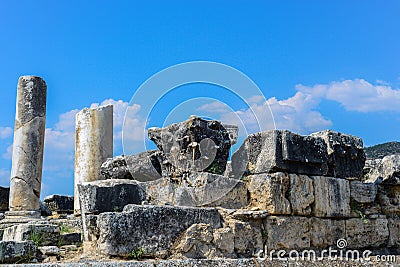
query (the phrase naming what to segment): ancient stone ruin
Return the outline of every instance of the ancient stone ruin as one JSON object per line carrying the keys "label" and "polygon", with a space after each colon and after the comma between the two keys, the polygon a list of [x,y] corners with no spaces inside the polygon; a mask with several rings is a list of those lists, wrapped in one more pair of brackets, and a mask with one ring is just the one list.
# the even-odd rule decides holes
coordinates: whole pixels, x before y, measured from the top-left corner
{"label": "ancient stone ruin", "polygon": [[[371,252],[370,266],[377,265],[376,257],[380,255],[400,255],[400,155],[392,155],[379,160],[366,160],[361,138],[328,130],[305,136],[283,130],[273,130],[250,134],[229,159],[230,147],[237,141],[238,127],[192,116],[186,121],[163,128],[149,128],[148,135],[158,149],[133,155],[122,155],[113,157],[112,106],[85,109],[76,115],[75,197],[52,195],[39,202],[43,152],[46,88],[44,81],[38,77],[24,76],[19,79],[12,171],[9,194],[7,188],[0,188],[1,208],[6,213],[1,222],[0,261],[4,263],[25,263],[40,262],[41,266],[84,266],[90,262],[91,266],[288,266],[290,251],[313,251],[320,258],[318,266],[326,265],[325,250]],[[309,266],[310,262],[296,262],[297,266]],[[286,253],[285,260],[275,260]],[[351,263],[356,267],[366,262]],[[8,210],[6,202],[9,195]]]}

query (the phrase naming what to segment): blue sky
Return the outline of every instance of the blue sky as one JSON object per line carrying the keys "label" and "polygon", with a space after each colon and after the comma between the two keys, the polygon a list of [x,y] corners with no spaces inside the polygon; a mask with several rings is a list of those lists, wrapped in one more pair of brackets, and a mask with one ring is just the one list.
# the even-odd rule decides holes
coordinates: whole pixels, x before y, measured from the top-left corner
{"label": "blue sky", "polygon": [[[115,110],[115,154],[122,153],[120,133],[126,108],[137,88],[151,76],[167,67],[184,62],[200,60],[218,62],[234,67],[247,75],[258,85],[272,109],[278,128],[285,128],[304,134],[328,128],[360,136],[367,146],[399,139],[400,89],[400,1],[392,1],[236,1],[95,1],[0,1],[0,185],[8,186],[11,163],[10,156],[15,109],[16,85],[19,76],[28,74],[42,76],[48,84],[47,122],[42,195],[58,194],[73,194],[73,176],[74,116],[78,110],[98,104],[113,103]],[[204,95],[213,90],[211,85],[186,85],[185,94],[176,92],[181,98],[171,97],[171,101],[164,100],[157,106],[160,116],[153,126],[158,126],[179,101]],[[233,112],[211,101],[203,100],[202,104],[210,104],[205,109],[213,113],[213,117],[229,121]],[[191,109],[185,106],[172,120],[186,119],[187,115],[201,112],[202,106]],[[134,112],[136,125],[139,129],[145,118]],[[138,142],[144,137],[134,131],[132,138]],[[266,101],[251,101],[256,110]],[[141,103],[133,103],[138,111],[147,99],[141,99]]]}

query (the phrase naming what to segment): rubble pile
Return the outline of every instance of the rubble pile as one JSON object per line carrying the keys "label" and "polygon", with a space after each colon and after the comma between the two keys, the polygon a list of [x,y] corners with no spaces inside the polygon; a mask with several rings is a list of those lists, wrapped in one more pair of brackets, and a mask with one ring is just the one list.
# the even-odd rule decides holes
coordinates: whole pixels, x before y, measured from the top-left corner
{"label": "rubble pile", "polygon": [[[260,262],[260,258],[265,252],[314,250],[317,254],[330,248],[341,249],[370,250],[375,254],[385,253],[400,254],[400,155],[393,155],[375,160],[366,160],[362,140],[358,137],[328,130],[305,136],[283,130],[273,130],[250,134],[229,161],[231,147],[237,140],[239,127],[191,116],[188,120],[162,128],[149,128],[148,135],[158,149],[133,155],[122,155],[111,158],[104,158],[112,153],[112,106],[84,110],[77,115],[77,155],[75,167],[75,193],[73,197],[56,195],[48,196],[40,203],[42,142],[31,143],[22,135],[17,136],[19,143],[27,148],[26,153],[13,152],[13,174],[18,173],[11,178],[10,188],[0,188],[0,207],[3,212],[0,223],[0,259],[2,263],[78,261],[83,258],[99,259],[138,260],[147,259],[166,260],[156,263],[171,266],[196,265],[199,259],[206,266],[223,262],[232,266],[251,266],[251,262]],[[34,123],[37,119],[40,130],[28,137],[41,141],[44,137],[43,128],[46,86],[43,80],[29,76],[20,80],[18,92],[21,101],[32,101],[36,96],[26,97],[35,87],[39,100],[30,105],[33,111],[21,106],[17,113],[17,128],[29,132],[31,128],[25,127],[25,123]],[[33,183],[22,184],[25,178]],[[106,142],[106,150],[100,148]],[[30,161],[35,158],[40,164]],[[24,122],[29,116],[32,120]]]}

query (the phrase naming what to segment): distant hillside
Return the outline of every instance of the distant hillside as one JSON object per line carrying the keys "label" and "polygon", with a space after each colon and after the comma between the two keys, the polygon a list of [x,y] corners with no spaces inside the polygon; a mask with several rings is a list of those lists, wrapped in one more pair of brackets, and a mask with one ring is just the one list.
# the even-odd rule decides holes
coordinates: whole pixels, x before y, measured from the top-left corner
{"label": "distant hillside", "polygon": [[400,142],[387,142],[389,143],[380,144],[373,146],[364,148],[367,158],[368,159],[373,159],[382,158],[388,155],[396,154],[400,154]]}

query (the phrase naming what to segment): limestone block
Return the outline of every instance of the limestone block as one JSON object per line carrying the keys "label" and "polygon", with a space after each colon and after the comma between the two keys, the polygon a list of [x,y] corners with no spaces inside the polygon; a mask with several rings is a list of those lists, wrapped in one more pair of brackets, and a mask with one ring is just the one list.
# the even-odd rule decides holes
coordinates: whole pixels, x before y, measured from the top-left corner
{"label": "limestone block", "polygon": [[48,205],[44,202],[40,202],[40,210],[41,216],[50,216],[52,215],[52,211],[49,209]]}
{"label": "limestone block", "polygon": [[367,221],[359,219],[353,218],[355,219],[349,219],[345,221],[346,227],[346,239],[348,244],[347,248],[357,249],[358,248],[376,247],[385,246],[388,242],[389,236],[388,221],[386,218],[368,219]]}
{"label": "limestone block", "polygon": [[162,178],[155,181],[146,182],[141,184],[145,189],[151,204],[162,204],[167,203],[178,206],[206,206],[213,207],[236,208],[242,208],[247,206],[247,190],[246,185],[242,181],[214,174],[203,172],[192,172],[181,184],[171,183],[169,178]]}
{"label": "limestone block", "polygon": [[48,245],[56,245],[59,239],[60,233],[60,227],[56,225],[52,224],[42,223],[27,223],[25,224],[21,224],[9,227],[4,230],[3,241],[22,241],[34,239],[41,245],[47,246]]}
{"label": "limestone block", "polygon": [[312,212],[312,205],[314,202],[314,192],[313,179],[309,178],[308,176],[304,175],[289,174],[290,180],[289,195],[289,199],[291,206],[292,210],[292,214],[297,215],[310,215]]}
{"label": "limestone block", "polygon": [[73,212],[74,204],[74,197],[72,196],[55,195],[51,195],[46,197],[45,197],[44,201],[47,205],[51,211],[59,214],[64,213],[71,213]]}
{"label": "limestone block", "polygon": [[249,258],[255,255],[259,251],[263,249],[263,238],[261,228],[255,225],[248,222],[240,221],[232,221],[228,223],[232,230],[234,237],[234,250],[238,257],[243,258]]}
{"label": "limestone block", "polygon": [[214,230],[213,235],[213,242],[216,247],[221,253],[223,255],[226,257],[235,257],[234,248],[235,250],[234,240],[235,236],[231,227],[225,227],[223,228],[219,228]]}
{"label": "limestone block", "polygon": [[281,250],[279,249],[288,250],[297,249],[297,250],[309,248],[310,246],[310,219],[306,217],[289,216],[269,216],[266,221],[267,241],[266,243],[268,251],[275,250]]}
{"label": "limestone block", "polygon": [[387,215],[396,214],[400,214],[400,186],[398,185],[390,185],[382,184],[378,186],[378,191],[377,200],[381,207],[383,215],[384,214],[389,214]]}
{"label": "limestone block", "polygon": [[351,198],[359,203],[370,203],[375,201],[378,190],[378,188],[376,184],[370,183],[363,183],[359,181],[351,181],[350,184],[350,190]]}
{"label": "limestone block", "polygon": [[172,249],[175,258],[177,256],[179,257],[199,259],[209,258],[214,253],[216,249],[213,243],[213,230],[209,224],[200,223],[202,224],[193,224],[185,231],[181,235],[177,240]]}
{"label": "limestone block", "polygon": [[388,218],[388,225],[389,235],[388,246],[391,247],[396,247],[396,248],[400,247],[400,220],[398,216],[393,216],[392,218]]}
{"label": "limestone block", "polygon": [[108,158],[111,158],[113,154],[113,105],[108,105],[89,109],[85,108],[76,114],[76,126],[75,147],[74,186],[74,209],[78,214],[80,209],[79,200],[78,184],[104,179],[100,172],[102,163]]}
{"label": "limestone block", "polygon": [[247,137],[243,144],[232,156],[232,175],[236,177],[241,177],[242,175],[278,172],[283,172],[314,175],[325,175],[327,172],[327,151],[325,142],[321,138],[317,137],[303,136],[286,131],[278,130],[273,130],[252,134]]}
{"label": "limestone block", "polygon": [[345,178],[359,178],[361,177],[366,158],[363,146],[363,142],[361,138],[354,136],[329,130],[323,131],[311,134],[311,136],[320,137],[324,140],[327,145],[328,159],[328,171],[327,176]]}
{"label": "limestone block", "polygon": [[321,249],[325,249],[329,247],[334,247],[339,239],[342,239],[346,237],[345,232],[345,221],[343,220],[321,219],[319,218],[310,218],[310,231],[311,247]]}
{"label": "limestone block", "polygon": [[36,246],[34,242],[29,240],[30,241],[0,241],[0,262],[3,263],[15,263],[20,262],[25,260],[26,261],[34,259],[36,256]]}
{"label": "limestone block", "polygon": [[313,178],[314,182],[314,193],[315,197],[314,208],[314,213],[316,217],[329,218],[345,218],[350,216],[350,188],[349,181],[345,179],[340,179],[329,177],[315,176],[311,178]]}
{"label": "limestone block", "polygon": [[102,164],[101,169],[101,173],[108,179],[134,179],[140,181],[150,181],[155,180],[161,178],[162,170],[162,162],[160,152],[155,150],[152,150],[133,155],[123,155],[117,156],[113,158],[108,159]]}
{"label": "limestone block", "polygon": [[109,179],[107,180],[102,180],[90,182],[86,182],[79,185],[79,189],[81,193],[81,203],[83,212],[97,214],[102,212],[121,211],[126,204],[140,204],[147,198],[144,190],[137,181],[120,179]]}
{"label": "limestone block", "polygon": [[291,214],[291,210],[290,203],[286,196],[289,189],[290,179],[288,175],[284,173],[275,173],[271,174],[265,174],[251,175],[247,177],[248,189],[250,196],[250,205],[253,207],[257,207],[262,210],[267,210],[269,214],[280,215],[287,214]]}
{"label": "limestone block", "polygon": [[14,138],[12,158],[12,164],[10,186],[10,198],[9,207],[11,212],[29,211],[33,217],[39,217],[39,203],[41,187],[44,138],[45,134],[46,108],[46,103],[47,87],[45,81],[39,77],[33,76],[21,76],[18,81],[17,101],[16,110],[16,117],[14,131]]}
{"label": "limestone block", "polygon": [[185,207],[157,206],[147,205],[143,206],[137,205],[126,205],[123,212],[116,213],[110,212],[103,213],[98,216],[97,223],[99,231],[99,237],[97,244],[100,252],[106,255],[113,256],[126,256],[135,249],[142,248],[147,253],[151,252],[155,255],[166,255],[168,250],[181,233],[187,229],[192,225],[201,223],[208,224],[215,229],[221,226],[220,216],[217,210],[213,208],[197,208]]}
{"label": "limestone block", "polygon": [[63,245],[71,245],[81,243],[82,241],[81,233],[65,233],[60,235],[60,243]]}

